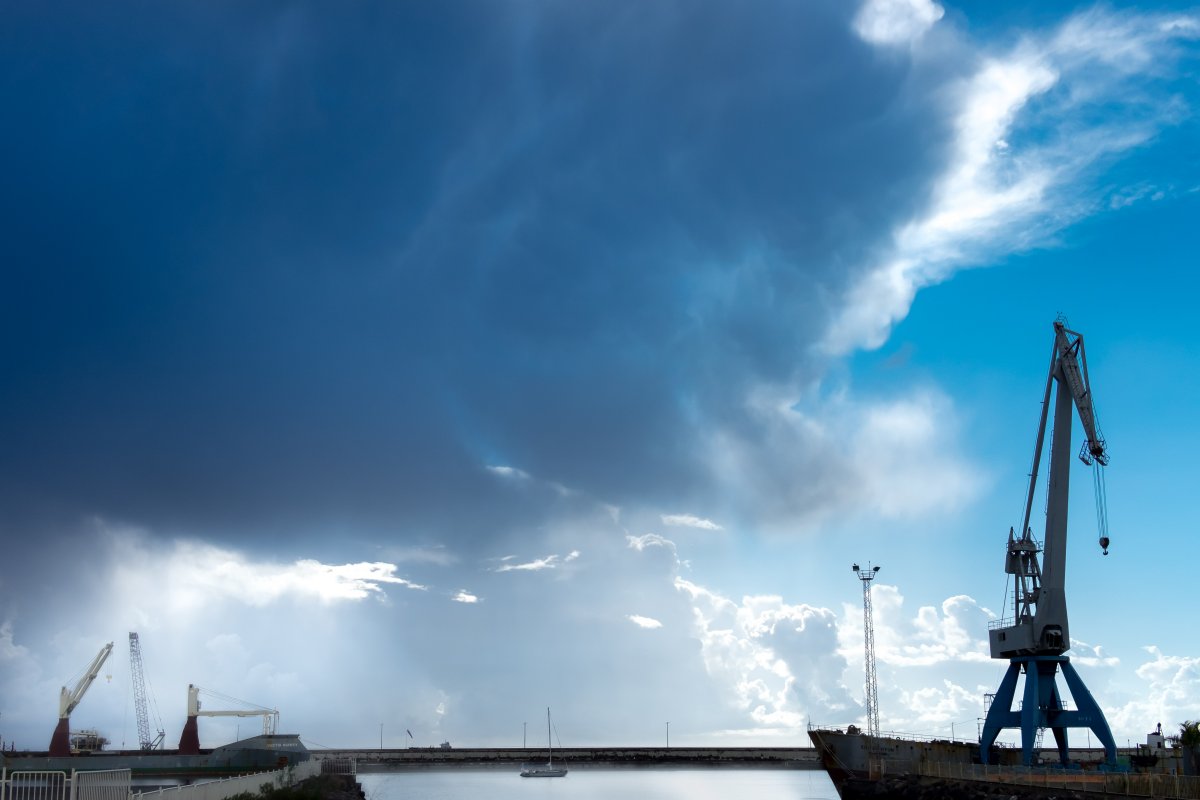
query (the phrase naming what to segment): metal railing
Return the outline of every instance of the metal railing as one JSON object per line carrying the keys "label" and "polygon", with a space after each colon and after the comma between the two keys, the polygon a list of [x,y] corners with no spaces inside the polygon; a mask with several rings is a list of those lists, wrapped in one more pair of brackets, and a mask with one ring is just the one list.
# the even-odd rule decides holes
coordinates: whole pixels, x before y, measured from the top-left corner
{"label": "metal railing", "polygon": [[357,760],[352,757],[347,757],[337,756],[335,757],[328,757],[320,759],[321,769],[321,774],[346,775],[357,775]]}
{"label": "metal railing", "polygon": [[130,769],[96,771],[26,771],[0,772],[0,800],[128,800],[130,796]]}
{"label": "metal railing", "polygon": [[[962,733],[955,737],[944,735],[921,734],[893,731],[881,731],[878,738],[882,740],[890,739],[909,742],[924,743],[947,742],[957,744],[979,744],[976,738],[963,738]],[[863,730],[859,730],[858,734],[850,734],[848,728],[856,728],[856,724],[826,725],[809,723],[807,727],[809,731],[828,731],[836,733],[845,733],[849,735],[860,735],[865,738],[868,734]],[[1015,747],[1010,742],[998,741],[993,746],[1001,749]]]}
{"label": "metal railing", "polygon": [[128,800],[131,790],[131,773],[128,768],[118,770],[92,771],[73,771],[71,779],[72,795],[71,800]]}
{"label": "metal railing", "polygon": [[268,772],[261,772],[182,786],[170,787],[143,792],[134,792],[131,787],[130,770],[82,771],[0,771],[0,800],[222,800],[243,792],[255,794],[265,785],[280,788],[322,774],[322,762],[313,759],[299,764]]}
{"label": "metal railing", "polygon": [[256,794],[265,784],[279,789],[321,774],[321,764],[314,758],[299,764],[268,772],[261,772],[182,786],[163,788],[131,795],[131,800],[221,800],[245,792]]}

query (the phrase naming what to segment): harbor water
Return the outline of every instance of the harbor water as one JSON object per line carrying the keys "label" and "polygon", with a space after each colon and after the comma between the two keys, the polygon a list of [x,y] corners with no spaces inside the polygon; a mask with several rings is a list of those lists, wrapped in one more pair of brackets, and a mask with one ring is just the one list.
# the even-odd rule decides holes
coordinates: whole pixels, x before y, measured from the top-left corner
{"label": "harbor water", "polygon": [[834,786],[823,770],[707,768],[589,768],[572,769],[564,778],[521,778],[516,769],[474,768],[451,770],[411,770],[359,775],[358,779],[368,800],[572,800],[725,800],[742,797],[758,800],[839,800]]}

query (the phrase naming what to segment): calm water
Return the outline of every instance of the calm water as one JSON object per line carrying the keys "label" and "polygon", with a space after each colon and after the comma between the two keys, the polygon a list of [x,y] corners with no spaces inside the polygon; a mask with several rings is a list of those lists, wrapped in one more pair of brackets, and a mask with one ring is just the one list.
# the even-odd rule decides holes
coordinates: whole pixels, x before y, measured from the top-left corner
{"label": "calm water", "polygon": [[564,778],[529,779],[519,777],[517,769],[478,768],[461,770],[413,771],[358,775],[368,800],[625,800],[735,800],[740,797],[758,800],[838,800],[836,791],[824,770],[746,769],[669,769],[635,768],[617,769],[575,768]]}

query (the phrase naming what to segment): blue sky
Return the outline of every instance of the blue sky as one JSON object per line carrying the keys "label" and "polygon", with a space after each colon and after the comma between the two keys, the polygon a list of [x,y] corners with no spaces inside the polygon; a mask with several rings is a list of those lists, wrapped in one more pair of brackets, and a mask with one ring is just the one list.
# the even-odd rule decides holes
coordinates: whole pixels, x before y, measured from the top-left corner
{"label": "blue sky", "polygon": [[[1055,316],[1085,334],[1097,409],[1113,457],[1107,475],[1112,554],[1098,554],[1090,475],[1075,469],[1067,585],[1074,659],[1122,742],[1199,715],[1200,650],[1186,623],[1189,565],[1199,553],[1188,503],[1196,349],[1191,340],[1200,185],[1197,121],[1200,12],[1184,6],[822,0],[817,2],[365,4],[332,12],[300,4],[9,5],[0,41],[3,164],[0,425],[0,736],[25,748],[47,744],[59,691],[107,640],[119,646],[72,721],[135,743],[125,637],[136,629],[169,743],[178,740],[189,683],[281,710],[284,728],[321,745],[391,744],[509,745],[550,704],[564,744],[658,744],[705,744],[806,743],[805,724],[857,722],[862,714],[861,594],[851,562],[883,564],[875,594],[882,727],[906,732],[971,734],[1006,665],[987,657],[986,622],[1003,611],[1005,534],[1019,519]],[[219,745],[253,723],[204,720],[201,742]]]}

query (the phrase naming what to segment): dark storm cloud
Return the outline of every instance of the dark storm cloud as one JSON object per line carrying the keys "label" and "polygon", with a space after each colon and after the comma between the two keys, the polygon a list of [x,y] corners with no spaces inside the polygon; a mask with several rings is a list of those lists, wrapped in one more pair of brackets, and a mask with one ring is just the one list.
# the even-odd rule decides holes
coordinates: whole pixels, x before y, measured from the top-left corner
{"label": "dark storm cloud", "polygon": [[946,132],[931,125],[919,83],[904,57],[882,58],[852,35],[847,3],[778,3],[743,8],[717,3],[358,6],[325,14],[287,5],[47,6],[11,11],[0,42],[0,100],[4,105],[3,277],[0,490],[7,534],[93,515],[219,538],[346,529],[477,538],[516,526],[523,506],[483,465],[507,463],[620,504],[704,491],[693,435],[719,417],[734,427],[745,387],[815,369],[804,352],[825,328],[831,303],[869,252],[918,196]]}

